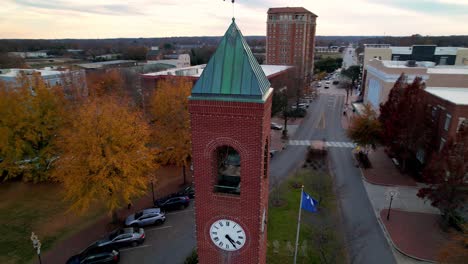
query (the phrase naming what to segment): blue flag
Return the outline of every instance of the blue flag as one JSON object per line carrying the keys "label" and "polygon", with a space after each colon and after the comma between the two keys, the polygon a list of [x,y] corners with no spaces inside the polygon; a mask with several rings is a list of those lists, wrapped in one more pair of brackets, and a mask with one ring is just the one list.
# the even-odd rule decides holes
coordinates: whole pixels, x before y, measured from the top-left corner
{"label": "blue flag", "polygon": [[310,212],[317,212],[317,208],[316,207],[318,204],[318,202],[305,192],[303,190],[302,195],[302,209],[303,209]]}

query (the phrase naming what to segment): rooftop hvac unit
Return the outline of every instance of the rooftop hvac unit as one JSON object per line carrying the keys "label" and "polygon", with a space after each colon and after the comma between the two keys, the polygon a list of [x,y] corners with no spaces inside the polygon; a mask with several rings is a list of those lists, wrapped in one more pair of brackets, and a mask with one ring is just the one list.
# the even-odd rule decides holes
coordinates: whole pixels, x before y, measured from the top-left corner
{"label": "rooftop hvac unit", "polygon": [[408,60],[407,62],[407,66],[410,67],[416,67],[417,65],[415,60]]}

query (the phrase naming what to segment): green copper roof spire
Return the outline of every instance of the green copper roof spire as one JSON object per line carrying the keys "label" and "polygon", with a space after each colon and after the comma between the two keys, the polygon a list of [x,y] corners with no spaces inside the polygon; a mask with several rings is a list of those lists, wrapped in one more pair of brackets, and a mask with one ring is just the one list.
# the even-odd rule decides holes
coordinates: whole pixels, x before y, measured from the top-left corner
{"label": "green copper roof spire", "polygon": [[223,37],[216,51],[209,61],[202,74],[192,90],[191,99],[197,98],[211,100],[240,101],[263,101],[270,88],[270,84],[262,69],[253,55],[247,43],[242,35],[233,18],[232,23]]}

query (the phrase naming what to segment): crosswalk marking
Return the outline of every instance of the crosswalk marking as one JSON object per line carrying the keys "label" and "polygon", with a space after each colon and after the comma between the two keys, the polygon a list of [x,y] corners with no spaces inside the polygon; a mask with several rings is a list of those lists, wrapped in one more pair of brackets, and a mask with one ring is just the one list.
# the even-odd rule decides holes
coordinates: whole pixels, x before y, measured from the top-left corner
{"label": "crosswalk marking", "polygon": [[[325,144],[325,146],[329,147],[348,148],[352,148],[356,147],[356,144],[351,142],[340,142],[330,141],[326,141]],[[295,146],[310,146],[312,143],[312,141],[310,140],[289,140],[288,145]]]}

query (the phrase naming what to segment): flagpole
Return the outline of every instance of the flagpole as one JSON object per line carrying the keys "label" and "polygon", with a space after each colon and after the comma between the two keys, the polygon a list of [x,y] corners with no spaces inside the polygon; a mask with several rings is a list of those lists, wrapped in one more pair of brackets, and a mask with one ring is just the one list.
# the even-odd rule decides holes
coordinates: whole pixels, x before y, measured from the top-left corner
{"label": "flagpole", "polygon": [[302,184],[301,191],[301,196],[299,209],[298,218],[297,230],[295,246],[294,258],[294,262],[292,263],[296,264],[297,256],[297,252],[299,241],[300,226],[301,218],[302,204],[303,190],[304,186]]}

